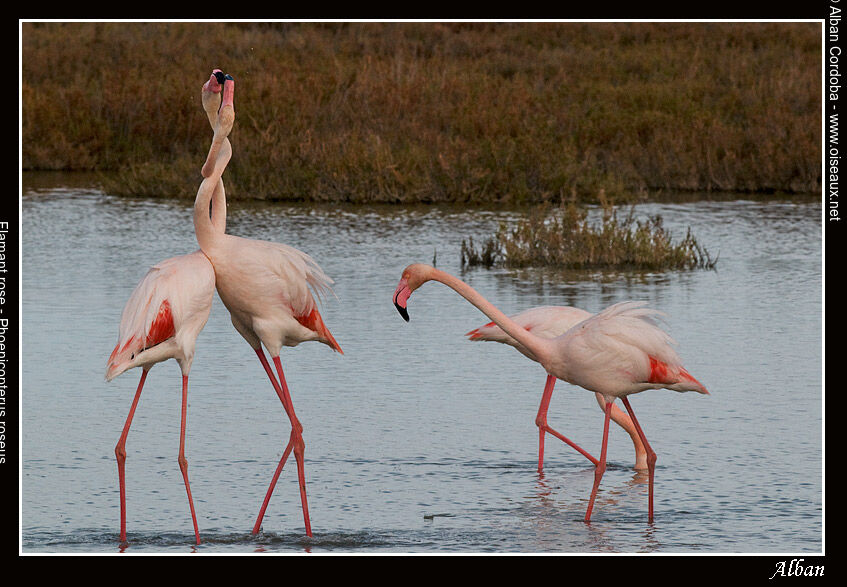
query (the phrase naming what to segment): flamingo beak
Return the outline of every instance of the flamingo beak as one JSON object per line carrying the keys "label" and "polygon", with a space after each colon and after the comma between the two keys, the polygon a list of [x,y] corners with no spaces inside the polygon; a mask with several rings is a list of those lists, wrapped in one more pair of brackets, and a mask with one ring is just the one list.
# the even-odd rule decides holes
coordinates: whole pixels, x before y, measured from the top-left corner
{"label": "flamingo beak", "polygon": [[406,279],[401,279],[395,291],[393,298],[394,304],[401,317],[407,322],[409,322],[409,317],[407,309],[407,301],[412,292],[409,287]]}

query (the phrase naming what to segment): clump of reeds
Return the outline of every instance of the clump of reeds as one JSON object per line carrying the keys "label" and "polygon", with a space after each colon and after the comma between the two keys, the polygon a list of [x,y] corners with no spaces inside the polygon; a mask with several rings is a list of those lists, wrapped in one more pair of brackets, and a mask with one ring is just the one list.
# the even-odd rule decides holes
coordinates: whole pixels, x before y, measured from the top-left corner
{"label": "clump of reeds", "polygon": [[502,256],[499,240],[494,237],[490,237],[480,246],[479,250],[476,249],[472,237],[469,237],[467,243],[464,239],[461,244],[461,263],[462,267],[471,266],[481,266],[489,268],[495,264]]}
{"label": "clump of reeds", "polygon": [[462,267],[503,265],[510,268],[551,266],[566,269],[634,269],[646,270],[713,269],[717,261],[696,239],[689,228],[681,241],[674,242],[660,215],[654,215],[642,220],[635,218],[634,206],[623,216],[618,216],[618,209],[604,202],[602,217],[598,222],[590,222],[587,210],[571,203],[552,210],[546,206],[538,207],[510,228],[502,223],[494,236],[489,238],[477,249],[471,238],[462,242],[461,253]]}

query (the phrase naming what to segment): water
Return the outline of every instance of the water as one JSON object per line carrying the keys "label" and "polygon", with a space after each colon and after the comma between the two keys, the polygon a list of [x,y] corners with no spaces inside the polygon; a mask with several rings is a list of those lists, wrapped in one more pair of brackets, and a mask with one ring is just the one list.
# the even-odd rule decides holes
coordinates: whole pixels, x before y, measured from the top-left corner
{"label": "water", "polygon": [[[415,208],[321,207],[232,203],[228,232],[288,243],[312,254],[335,281],[338,300],[329,299],[321,313],[345,352],[344,357],[315,342],[283,350],[282,359],[297,412],[305,428],[307,484],[314,536],[305,538],[293,460],[285,467],[257,538],[249,533],[291,428],[252,350],[234,330],[217,296],[190,375],[187,459],[203,544],[196,548],[178,462],[180,375],[173,360],[151,369],[127,442],[128,552],[505,552],[822,553],[821,227],[818,203],[731,200],[642,205],[638,213],[659,213],[677,237],[690,225],[700,242],[720,258],[717,272],[563,275],[480,270],[465,272],[464,279],[508,313],[543,304],[576,305],[595,312],[616,301],[639,298],[668,313],[668,327],[689,370],[710,389],[712,396],[652,390],[632,397],[632,404],[658,456],[654,524],[647,523],[647,479],[632,469],[634,454],[628,435],[612,425],[608,462],[590,526],[582,522],[594,472],[585,458],[548,435],[544,475],[537,474],[537,431],[534,421],[545,378],[544,370],[507,346],[467,342],[462,334],[489,320],[443,285],[427,284],[409,300],[410,324],[399,318],[390,299],[403,268],[412,261],[431,262],[435,251],[438,267],[458,275],[461,238],[489,236],[501,221],[514,221],[514,212]],[[24,552],[118,552],[119,502],[114,450],[141,371],[129,371],[108,385],[103,379],[104,363],[114,344],[122,306],[148,266],[164,258],[196,249],[188,202],[123,199],[84,189],[38,186],[23,197],[23,392],[22,547]],[[602,415],[592,394],[559,381],[549,412],[549,423],[596,454],[602,438]]]}

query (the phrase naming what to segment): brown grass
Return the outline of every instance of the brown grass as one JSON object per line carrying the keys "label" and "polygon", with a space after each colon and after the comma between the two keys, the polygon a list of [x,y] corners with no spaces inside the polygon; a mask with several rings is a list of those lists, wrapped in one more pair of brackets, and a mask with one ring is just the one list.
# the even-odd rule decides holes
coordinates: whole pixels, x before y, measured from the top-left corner
{"label": "brown grass", "polygon": [[639,190],[721,190],[763,192],[813,192],[820,189],[820,24],[811,23],[229,23],[22,23],[23,168],[27,170],[54,169],[118,172],[117,181],[103,179],[110,193],[193,198],[211,133],[199,102],[199,89],[213,67],[220,67],[236,77],[236,125],[232,133],[234,155],[226,176],[229,197],[364,202],[540,203],[575,196],[590,200],[601,189],[615,199]]}

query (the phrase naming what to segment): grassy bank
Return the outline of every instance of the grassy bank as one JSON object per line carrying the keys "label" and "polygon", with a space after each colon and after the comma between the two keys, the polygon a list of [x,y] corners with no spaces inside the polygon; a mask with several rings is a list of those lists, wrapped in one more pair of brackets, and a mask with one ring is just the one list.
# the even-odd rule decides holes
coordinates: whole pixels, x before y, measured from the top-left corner
{"label": "grassy bank", "polygon": [[540,203],[574,197],[589,200],[602,190],[612,199],[643,190],[713,190],[802,193],[820,190],[820,25],[812,23],[509,23],[470,24],[422,23],[278,24],[249,23],[23,23],[23,169],[99,170],[119,173],[104,188],[117,194],[194,197],[211,132],[199,102],[199,89],[213,67],[220,67],[236,77],[236,124],[231,137],[235,152],[225,177],[229,197],[364,202]]}

